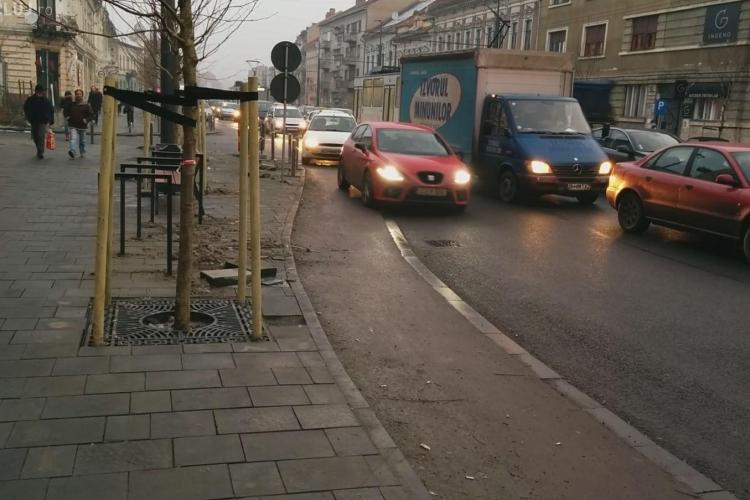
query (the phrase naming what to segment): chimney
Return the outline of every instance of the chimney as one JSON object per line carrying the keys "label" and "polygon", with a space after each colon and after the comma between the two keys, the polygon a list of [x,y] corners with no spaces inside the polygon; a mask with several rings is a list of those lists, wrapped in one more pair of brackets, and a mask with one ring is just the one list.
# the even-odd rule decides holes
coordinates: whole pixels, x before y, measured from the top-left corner
{"label": "chimney", "polygon": [[328,19],[332,17],[336,14],[336,12],[335,8],[330,8],[328,12],[326,13],[325,18],[326,19]]}

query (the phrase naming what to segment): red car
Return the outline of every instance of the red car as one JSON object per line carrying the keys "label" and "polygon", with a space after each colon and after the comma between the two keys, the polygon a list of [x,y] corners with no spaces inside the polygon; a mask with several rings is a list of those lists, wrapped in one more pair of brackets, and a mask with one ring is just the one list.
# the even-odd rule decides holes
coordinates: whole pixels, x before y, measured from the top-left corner
{"label": "red car", "polygon": [[446,143],[439,134],[427,127],[409,124],[386,122],[372,122],[359,125],[344,144],[338,171],[338,188],[346,192],[351,184],[362,192],[361,199],[366,206],[374,206],[380,203],[401,203],[408,202],[442,204],[453,206],[458,211],[463,211],[469,203],[471,178],[468,168]]}
{"label": "red car", "polygon": [[639,233],[645,231],[651,222],[678,229],[708,233],[732,239],[741,243],[746,257],[750,262],[750,147],[740,144],[696,142],[681,144],[661,150],[639,161],[620,163],[615,166],[611,174],[607,191],[608,202],[617,210],[620,225],[627,232]]}

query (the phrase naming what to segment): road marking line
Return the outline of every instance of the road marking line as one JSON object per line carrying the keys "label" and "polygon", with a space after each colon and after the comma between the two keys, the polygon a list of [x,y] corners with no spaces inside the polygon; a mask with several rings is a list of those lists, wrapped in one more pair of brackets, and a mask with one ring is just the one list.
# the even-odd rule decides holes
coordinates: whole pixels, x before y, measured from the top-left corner
{"label": "road marking line", "polygon": [[516,357],[534,372],[537,377],[577,406],[585,411],[621,439],[675,479],[688,487],[697,495],[721,493],[722,500],[738,500],[736,497],[696,470],[658,445],[645,435],[571,384],[550,367],[531,354],[509,337],[503,333],[488,320],[473,308],[433,273],[417,256],[396,221],[384,216],[387,229],[405,261],[438,293],[460,314],[478,330],[508,354]]}

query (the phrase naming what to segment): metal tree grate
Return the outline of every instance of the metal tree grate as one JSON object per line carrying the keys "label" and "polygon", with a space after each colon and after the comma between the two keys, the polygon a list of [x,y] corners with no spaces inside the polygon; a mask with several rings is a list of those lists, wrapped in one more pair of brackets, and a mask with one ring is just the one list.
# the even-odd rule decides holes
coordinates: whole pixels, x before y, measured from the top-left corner
{"label": "metal tree grate", "polygon": [[462,246],[456,241],[452,240],[425,240],[427,244],[428,244],[434,247],[458,247]]}
{"label": "metal tree grate", "polygon": [[153,321],[154,317],[162,319],[174,311],[175,303],[173,299],[113,299],[105,314],[105,344],[115,346],[196,344],[238,342],[248,342],[251,329],[251,313],[246,304],[242,304],[234,300],[222,299],[192,299],[192,317],[198,321],[191,321],[191,328],[187,331],[174,330],[169,324]]}

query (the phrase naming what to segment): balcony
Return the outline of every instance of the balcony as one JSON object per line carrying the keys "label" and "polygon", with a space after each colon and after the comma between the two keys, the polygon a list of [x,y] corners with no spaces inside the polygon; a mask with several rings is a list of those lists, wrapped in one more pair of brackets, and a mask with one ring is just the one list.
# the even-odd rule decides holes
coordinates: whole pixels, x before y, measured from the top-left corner
{"label": "balcony", "polygon": [[47,38],[51,39],[56,38],[71,39],[76,36],[75,30],[77,26],[75,19],[69,16],[62,16],[54,14],[49,15],[39,16],[33,29],[33,36],[40,38]]}
{"label": "balcony", "polygon": [[351,45],[355,44],[359,41],[359,37],[360,33],[358,32],[350,32],[343,35],[343,41]]}
{"label": "balcony", "polygon": [[348,66],[356,66],[360,63],[359,59],[356,55],[352,54],[350,55],[345,55],[343,58],[343,64],[344,64]]}

